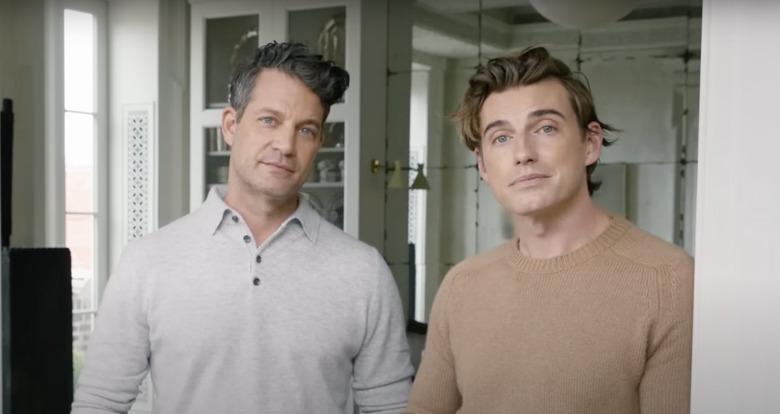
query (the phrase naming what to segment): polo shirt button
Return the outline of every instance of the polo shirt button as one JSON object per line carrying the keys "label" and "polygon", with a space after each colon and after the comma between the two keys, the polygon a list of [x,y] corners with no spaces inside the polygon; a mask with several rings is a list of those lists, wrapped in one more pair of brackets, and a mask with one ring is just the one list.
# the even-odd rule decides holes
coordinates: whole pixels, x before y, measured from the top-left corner
{"label": "polo shirt button", "polygon": [[257,277],[256,276],[253,280],[253,284],[256,286],[260,285],[260,279]]}
{"label": "polo shirt button", "polygon": [[232,216],[232,221],[237,223],[239,220],[237,216],[235,215]]}
{"label": "polo shirt button", "polygon": [[251,237],[249,235],[245,235],[244,234],[243,239],[245,243],[249,243],[251,241]]}
{"label": "polo shirt button", "polygon": [[260,263],[262,262],[262,258],[261,255],[257,255],[256,258],[256,263]]}

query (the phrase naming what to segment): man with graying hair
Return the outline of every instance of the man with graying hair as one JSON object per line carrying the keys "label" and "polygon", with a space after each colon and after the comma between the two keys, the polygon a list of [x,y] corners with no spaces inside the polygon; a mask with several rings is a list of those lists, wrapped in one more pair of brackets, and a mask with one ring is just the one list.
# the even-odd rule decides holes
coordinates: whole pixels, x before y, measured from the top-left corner
{"label": "man with graying hair", "polygon": [[467,259],[450,270],[437,293],[431,313],[425,348],[410,398],[408,413],[419,414],[545,413],[550,414],[680,414],[689,413],[693,282],[693,261],[682,249],[648,234],[624,219],[597,208],[591,197],[599,184],[591,178],[611,127],[598,119],[590,90],[563,62],[551,56],[545,48],[535,47],[516,55],[492,59],[472,76],[456,117],[466,146],[475,153],[480,175],[513,221],[514,237],[499,247]]}
{"label": "man with graying hair", "polygon": [[196,211],[127,246],[107,286],[76,392],[72,413],[127,413],[136,397],[141,380],[151,371],[155,414],[204,413],[350,413],[356,404],[363,413],[397,413],[406,406],[412,372],[400,299],[392,275],[378,252],[322,219],[299,194],[323,140],[323,127],[331,105],[340,100],[350,81],[346,71],[308,52],[303,45],[273,42],[259,48],[252,62],[238,68],[230,84],[230,105],[223,111],[221,128],[230,152],[228,184],[212,188],[204,204]]}

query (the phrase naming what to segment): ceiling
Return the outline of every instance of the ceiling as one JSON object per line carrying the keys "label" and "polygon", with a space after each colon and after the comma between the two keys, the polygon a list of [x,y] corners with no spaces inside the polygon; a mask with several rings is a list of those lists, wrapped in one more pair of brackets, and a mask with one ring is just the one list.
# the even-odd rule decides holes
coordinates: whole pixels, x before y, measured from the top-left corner
{"label": "ceiling", "polygon": [[[472,12],[480,9],[480,0],[415,0],[416,4],[435,10],[447,13],[451,13]],[[690,2],[693,5],[701,5],[701,0],[636,0],[638,10],[645,9],[652,9],[676,7],[688,7]],[[481,5],[483,10],[502,8],[516,8],[533,10],[530,0],[481,0]]]}
{"label": "ceiling", "polygon": [[[482,51],[484,55],[499,54],[504,50],[501,45],[510,44],[510,35],[523,25],[533,24],[557,28],[532,7],[529,0],[481,0],[482,19],[478,19],[480,8],[480,0],[415,0],[415,21],[413,29],[413,44],[414,50],[442,57],[454,58],[475,57],[478,52],[477,43],[478,24],[483,28],[482,38],[483,46]],[[690,16],[701,17],[701,0],[636,0],[637,6],[630,14],[620,21],[647,20]]]}

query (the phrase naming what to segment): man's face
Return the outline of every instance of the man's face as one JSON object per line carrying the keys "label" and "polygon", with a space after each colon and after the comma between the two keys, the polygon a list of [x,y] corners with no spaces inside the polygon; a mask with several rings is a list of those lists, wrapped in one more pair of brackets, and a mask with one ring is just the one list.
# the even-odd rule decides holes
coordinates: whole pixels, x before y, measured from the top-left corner
{"label": "man's face", "polygon": [[222,127],[226,142],[231,146],[230,176],[231,189],[283,201],[296,197],[311,170],[314,158],[320,147],[324,110],[317,95],[299,80],[276,69],[263,69],[257,77],[249,102],[240,120],[234,108],[227,108],[223,113]]}
{"label": "man's face", "polygon": [[481,146],[476,150],[481,178],[487,182],[501,205],[513,215],[536,216],[562,211],[578,200],[588,198],[585,166],[597,161],[601,151],[602,132],[598,123],[592,121],[586,132],[581,129],[565,88],[558,80],[549,79],[531,85],[514,87],[488,96],[480,112]]}

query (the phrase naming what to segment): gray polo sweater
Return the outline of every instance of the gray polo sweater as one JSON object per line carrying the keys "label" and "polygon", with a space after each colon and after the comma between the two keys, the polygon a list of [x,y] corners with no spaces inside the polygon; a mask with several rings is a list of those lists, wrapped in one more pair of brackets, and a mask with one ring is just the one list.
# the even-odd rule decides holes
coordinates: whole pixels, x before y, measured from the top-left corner
{"label": "gray polo sweater", "polygon": [[127,246],[106,288],[75,395],[72,413],[126,413],[134,400],[141,381],[151,368],[155,413],[351,413],[354,400],[363,412],[398,413],[406,404],[412,373],[401,305],[396,286],[386,264],[376,250],[346,234],[320,217],[302,198],[297,211],[258,248],[243,218],[223,202],[225,188],[214,188],[200,209]]}

